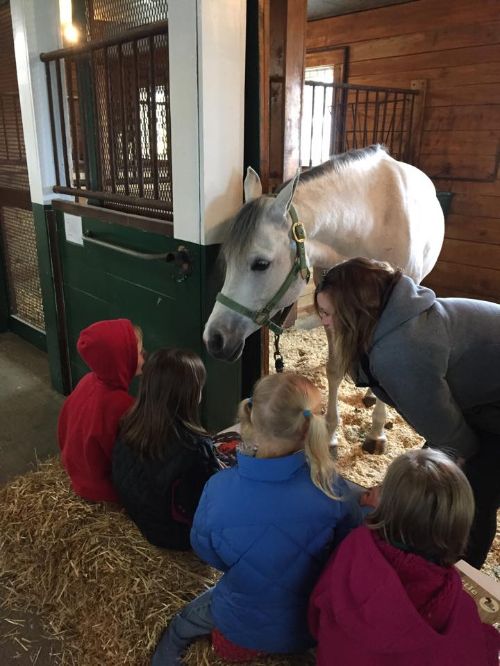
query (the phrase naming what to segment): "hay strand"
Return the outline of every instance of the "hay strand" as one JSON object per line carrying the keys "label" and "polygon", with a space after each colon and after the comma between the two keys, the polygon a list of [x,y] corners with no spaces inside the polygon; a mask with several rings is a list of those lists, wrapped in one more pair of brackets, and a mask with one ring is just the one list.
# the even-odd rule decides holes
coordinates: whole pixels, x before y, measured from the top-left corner
{"label": "hay strand", "polygon": [[[53,662],[65,666],[146,666],[164,628],[174,614],[193,598],[216,581],[218,574],[203,563],[194,554],[162,550],[151,546],[125,514],[114,505],[89,503],[75,496],[71,490],[67,477],[58,460],[53,459],[39,465],[37,470],[17,478],[0,490],[0,577],[1,607],[7,617],[9,611],[31,611],[39,616],[48,637],[62,641],[59,653],[51,652]],[[216,666],[224,663],[214,656],[209,640],[194,643],[184,661],[193,666]],[[253,662],[257,666],[307,665],[315,663],[312,654],[286,657],[274,657]],[[5,618],[13,630],[11,638],[25,654],[31,644],[22,635],[23,621]],[[35,664],[40,652],[30,652],[29,659]]]}

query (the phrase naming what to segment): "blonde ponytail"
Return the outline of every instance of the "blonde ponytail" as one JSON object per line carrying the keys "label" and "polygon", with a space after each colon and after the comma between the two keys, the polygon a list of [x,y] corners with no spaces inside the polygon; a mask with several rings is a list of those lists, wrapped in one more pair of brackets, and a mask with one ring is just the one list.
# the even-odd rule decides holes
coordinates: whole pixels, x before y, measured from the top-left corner
{"label": "blonde ponytail", "polygon": [[320,394],[316,386],[305,377],[294,373],[284,373],[265,376],[255,384],[252,398],[240,402],[238,414],[243,442],[247,452],[256,452],[264,457],[271,457],[288,455],[304,448],[306,458],[310,471],[311,479],[316,487],[332,499],[340,499],[334,494],[333,486],[336,475],[334,460],[330,451],[330,437],[324,417],[313,413],[311,408],[321,402]]}
{"label": "blonde ponytail", "polygon": [[335,464],[330,449],[330,437],[324,416],[312,414],[306,417],[309,422],[304,442],[305,453],[310,469],[311,479],[316,487],[332,499],[340,499],[334,494],[333,486],[336,476],[336,471]]}

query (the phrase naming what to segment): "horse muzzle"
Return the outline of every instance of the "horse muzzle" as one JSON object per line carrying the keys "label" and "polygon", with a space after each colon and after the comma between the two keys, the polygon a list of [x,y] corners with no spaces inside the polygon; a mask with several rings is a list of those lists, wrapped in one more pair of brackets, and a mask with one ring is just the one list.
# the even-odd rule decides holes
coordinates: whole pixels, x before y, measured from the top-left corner
{"label": "horse muzzle", "polygon": [[206,347],[211,356],[219,360],[230,362],[234,362],[241,356],[244,346],[244,342],[237,341],[237,342],[232,341],[224,337],[220,331],[214,330],[208,336],[204,337]]}

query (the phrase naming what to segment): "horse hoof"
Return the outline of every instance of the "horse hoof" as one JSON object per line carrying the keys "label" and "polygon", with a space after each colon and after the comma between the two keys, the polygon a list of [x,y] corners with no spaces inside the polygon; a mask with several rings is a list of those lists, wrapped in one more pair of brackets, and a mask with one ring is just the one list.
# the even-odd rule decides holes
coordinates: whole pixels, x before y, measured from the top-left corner
{"label": "horse hoof", "polygon": [[362,446],[362,450],[370,454],[380,455],[384,453],[386,448],[387,439],[384,437],[379,437],[375,439],[366,438]]}
{"label": "horse hoof", "polygon": [[365,395],[362,399],[363,405],[367,408],[373,407],[374,406],[376,402],[376,398],[372,396],[367,396]]}

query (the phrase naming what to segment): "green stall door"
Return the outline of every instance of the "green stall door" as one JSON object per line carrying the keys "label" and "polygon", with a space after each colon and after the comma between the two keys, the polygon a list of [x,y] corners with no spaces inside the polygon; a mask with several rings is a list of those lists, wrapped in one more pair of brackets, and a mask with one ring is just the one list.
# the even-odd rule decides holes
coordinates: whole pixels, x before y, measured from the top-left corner
{"label": "green stall door", "polygon": [[[127,317],[144,330],[144,348],[150,352],[160,347],[173,346],[187,347],[199,353],[207,366],[208,376],[202,406],[203,422],[209,430],[215,431],[233,424],[240,395],[241,373],[240,363],[228,364],[217,361],[208,356],[202,341],[203,328],[222,280],[215,267],[217,250],[215,246],[204,247],[160,235],[86,218],[82,220],[83,233],[98,241],[111,244],[114,248],[100,246],[84,240],[83,246],[66,241],[63,214],[57,211],[57,224],[63,281],[71,380],[73,387],[87,370],[76,350],[76,342],[80,331],[91,323],[103,319]],[[178,263],[164,259],[145,259],[120,252],[119,247],[144,253],[177,253],[180,246],[184,247],[190,259],[190,275],[184,275]]]}

